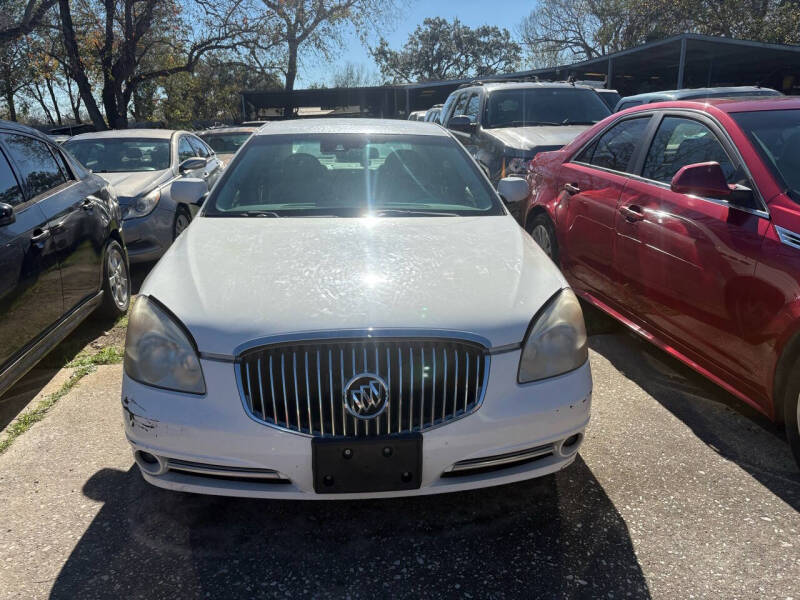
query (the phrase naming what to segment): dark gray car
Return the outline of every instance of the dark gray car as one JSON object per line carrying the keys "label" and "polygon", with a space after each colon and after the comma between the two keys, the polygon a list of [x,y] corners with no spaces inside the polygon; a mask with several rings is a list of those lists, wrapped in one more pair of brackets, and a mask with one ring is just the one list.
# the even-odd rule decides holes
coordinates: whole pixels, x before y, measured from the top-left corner
{"label": "dark gray car", "polygon": [[449,96],[441,111],[441,120],[473,155],[495,185],[504,177],[511,175],[524,175],[527,171],[527,164],[538,152],[556,150],[570,142],[584,130],[608,116],[611,112],[593,88],[586,86],[563,83],[515,82],[476,82],[456,90]]}
{"label": "dark gray car", "polygon": [[739,86],[735,87],[695,88],[650,92],[621,98],[613,111],[618,112],[632,107],[650,103],[683,100],[693,100],[705,98],[711,98],[752,96],[756,97],[767,96],[782,96],[782,93],[773,89],[754,86]]}
{"label": "dark gray car", "polygon": [[73,137],[64,146],[88,168],[114,185],[122,209],[123,221],[122,230],[131,263],[157,260],[188,225],[197,207],[174,201],[171,195],[171,183],[182,177],[202,178],[210,189],[221,174],[222,166],[214,151],[195,135],[184,131],[149,129],[88,133]]}

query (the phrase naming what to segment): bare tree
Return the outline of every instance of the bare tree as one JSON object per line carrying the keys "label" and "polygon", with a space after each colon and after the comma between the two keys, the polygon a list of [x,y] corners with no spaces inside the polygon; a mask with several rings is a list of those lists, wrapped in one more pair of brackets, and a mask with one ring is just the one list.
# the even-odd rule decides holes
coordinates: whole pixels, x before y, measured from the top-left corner
{"label": "bare tree", "polygon": [[[329,60],[332,51],[340,47],[342,29],[346,26],[364,27],[369,25],[372,30],[379,30],[396,5],[395,0],[260,0],[269,12],[263,17],[271,23],[272,41],[268,50],[277,61],[284,76],[284,88],[288,91],[293,91],[298,69],[298,60],[302,51],[313,52]],[[286,116],[291,115],[294,110],[290,99],[283,111]]]}
{"label": "bare tree", "polygon": [[[138,86],[146,82],[165,78],[178,73],[191,72],[205,54],[218,50],[235,48],[251,29],[241,11],[244,0],[194,0],[180,4],[175,0],[96,0],[89,2],[88,9],[101,20],[102,30],[93,32],[99,40],[95,47],[89,49],[79,47],[69,0],[59,0],[68,69],[80,91],[80,95],[96,127],[106,128],[89,82],[88,63],[96,62],[102,79],[101,99],[108,126],[115,128],[127,128],[129,106]],[[91,18],[84,18],[80,21],[90,28],[95,24]]]}

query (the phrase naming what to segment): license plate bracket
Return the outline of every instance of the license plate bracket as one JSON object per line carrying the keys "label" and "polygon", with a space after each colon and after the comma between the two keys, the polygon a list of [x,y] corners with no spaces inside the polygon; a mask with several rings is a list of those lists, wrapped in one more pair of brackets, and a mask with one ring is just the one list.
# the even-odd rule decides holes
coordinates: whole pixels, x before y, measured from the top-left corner
{"label": "license plate bracket", "polygon": [[365,439],[351,439],[345,440],[318,438],[312,439],[312,464],[315,492],[321,494],[382,492],[418,489],[421,485],[422,455],[422,434],[410,434],[402,436],[387,436]]}

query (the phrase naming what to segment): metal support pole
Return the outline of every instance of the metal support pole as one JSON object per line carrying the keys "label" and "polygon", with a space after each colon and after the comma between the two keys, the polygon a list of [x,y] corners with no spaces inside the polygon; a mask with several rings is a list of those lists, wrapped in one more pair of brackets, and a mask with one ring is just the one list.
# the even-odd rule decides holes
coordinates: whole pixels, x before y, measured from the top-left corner
{"label": "metal support pole", "polygon": [[684,86],[685,64],[686,58],[687,38],[681,38],[680,58],[676,89],[682,89]]}
{"label": "metal support pole", "polygon": [[244,93],[241,94],[242,102],[242,121],[246,121],[247,119],[246,111],[245,98]]}
{"label": "metal support pole", "polygon": [[405,90],[406,102],[406,117],[407,119],[410,114],[410,90],[407,86]]}
{"label": "metal support pole", "polygon": [[613,79],[614,75],[613,64],[613,59],[609,57],[608,61],[608,65],[605,88],[612,89],[613,87]]}

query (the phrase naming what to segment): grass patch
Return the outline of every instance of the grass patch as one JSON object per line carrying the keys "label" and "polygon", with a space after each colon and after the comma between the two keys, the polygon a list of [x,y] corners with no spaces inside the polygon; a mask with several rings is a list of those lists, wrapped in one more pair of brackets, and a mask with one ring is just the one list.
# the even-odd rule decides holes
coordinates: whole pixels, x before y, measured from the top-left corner
{"label": "grass patch", "polygon": [[96,368],[94,364],[86,364],[78,367],[72,374],[68,380],[56,391],[46,396],[33,408],[18,416],[16,420],[8,427],[6,438],[0,441],[0,454],[7,450],[17,438],[28,430],[35,423],[42,420],[47,413],[55,404],[60,399],[73,389],[82,378],[91,372]]}
{"label": "grass patch", "polygon": [[122,362],[124,352],[121,348],[114,346],[107,346],[93,354],[82,352],[64,366],[76,368],[88,366],[115,364]]}

